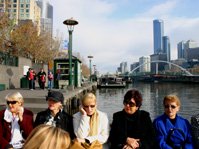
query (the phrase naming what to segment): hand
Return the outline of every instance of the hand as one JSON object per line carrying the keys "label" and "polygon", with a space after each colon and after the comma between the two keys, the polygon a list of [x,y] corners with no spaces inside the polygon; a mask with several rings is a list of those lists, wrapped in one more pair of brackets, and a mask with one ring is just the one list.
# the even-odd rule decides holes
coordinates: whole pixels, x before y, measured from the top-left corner
{"label": "hand", "polygon": [[22,107],[20,107],[17,109],[17,113],[16,113],[18,116],[20,121],[23,121],[23,114]]}
{"label": "hand", "polygon": [[141,140],[140,139],[136,139],[128,137],[126,141],[127,145],[128,145],[133,149],[139,148],[139,143],[137,142]]}
{"label": "hand", "polygon": [[134,149],[132,147],[126,144],[127,145],[123,145],[125,146],[121,149]]}
{"label": "hand", "polygon": [[79,108],[79,109],[82,114],[83,115],[87,115],[87,114],[83,107],[82,106],[81,104]]}
{"label": "hand", "polygon": [[81,143],[85,143],[85,139],[77,138],[76,139],[77,141]]}

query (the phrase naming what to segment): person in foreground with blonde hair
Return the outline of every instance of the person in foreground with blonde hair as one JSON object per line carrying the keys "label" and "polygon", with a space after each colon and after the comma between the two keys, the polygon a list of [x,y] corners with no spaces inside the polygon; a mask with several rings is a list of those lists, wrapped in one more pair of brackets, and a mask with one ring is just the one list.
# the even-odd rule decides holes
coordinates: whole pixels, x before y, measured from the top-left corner
{"label": "person in foreground with blonde hair", "polygon": [[98,110],[97,111],[97,107],[96,96],[92,93],[89,93],[85,94],[81,101],[80,111],[73,115],[73,117],[74,131],[77,137],[76,141],[75,142],[72,147],[72,149],[74,148],[75,149],[101,149],[103,148],[103,144],[107,141],[109,134],[109,124],[107,114]]}
{"label": "person in foreground with blonde hair", "polygon": [[70,138],[69,133],[60,128],[49,125],[42,124],[33,129],[33,130],[25,142],[23,149],[68,149],[70,145]]}
{"label": "person in foreground with blonde hair", "polygon": [[22,96],[19,92],[9,93],[5,98],[7,103],[7,108],[4,110],[0,111],[0,149],[13,149],[11,148],[17,149],[21,149],[23,146],[24,141],[28,136],[32,130],[33,128],[33,113],[27,109],[26,110],[23,106],[24,104],[24,100]]}
{"label": "person in foreground with blonde hair", "polygon": [[159,149],[192,149],[194,148],[193,145],[191,133],[191,126],[189,122],[185,119],[178,115],[177,112],[179,111],[181,103],[180,102],[179,98],[175,95],[167,95],[166,97],[165,95],[163,102],[164,110],[164,114],[161,115],[154,120],[154,122],[153,122],[156,133],[156,137],[157,147]]}

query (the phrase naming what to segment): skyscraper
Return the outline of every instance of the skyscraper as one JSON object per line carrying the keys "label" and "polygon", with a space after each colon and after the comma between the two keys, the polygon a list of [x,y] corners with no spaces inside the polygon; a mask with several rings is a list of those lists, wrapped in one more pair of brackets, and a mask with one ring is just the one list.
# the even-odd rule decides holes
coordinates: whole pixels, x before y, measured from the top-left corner
{"label": "skyscraper", "polygon": [[170,41],[168,36],[163,36],[163,53],[166,54],[167,58],[167,61],[170,61]]}
{"label": "skyscraper", "polygon": [[178,59],[183,58],[185,58],[185,54],[184,56],[185,52],[184,53],[185,49],[185,41],[182,41],[177,44],[178,54]]}
{"label": "skyscraper", "polygon": [[154,54],[164,53],[163,52],[163,41],[164,31],[164,27],[163,20],[162,20],[156,19],[158,20],[153,20],[153,26],[154,42]]}

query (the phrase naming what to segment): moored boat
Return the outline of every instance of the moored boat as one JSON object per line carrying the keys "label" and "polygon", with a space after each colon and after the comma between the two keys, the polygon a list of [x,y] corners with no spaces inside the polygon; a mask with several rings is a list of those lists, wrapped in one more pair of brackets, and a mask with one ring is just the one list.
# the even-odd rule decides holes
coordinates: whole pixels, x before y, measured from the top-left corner
{"label": "moored boat", "polygon": [[116,76],[111,75],[111,76],[109,75],[105,75],[107,76],[103,76],[98,79],[98,83],[97,87],[100,88],[122,88],[126,87],[126,83],[123,78]]}

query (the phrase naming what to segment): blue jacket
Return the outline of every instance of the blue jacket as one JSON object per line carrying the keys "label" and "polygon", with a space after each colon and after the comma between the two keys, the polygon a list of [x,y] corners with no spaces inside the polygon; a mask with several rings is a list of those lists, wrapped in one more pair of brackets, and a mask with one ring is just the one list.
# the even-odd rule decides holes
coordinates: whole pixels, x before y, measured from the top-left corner
{"label": "blue jacket", "polygon": [[[185,119],[177,115],[176,116],[176,120],[174,124],[170,121],[169,117],[165,114],[163,114],[155,119],[153,123],[156,133],[156,140],[159,149],[167,149],[180,148],[181,145],[183,149],[194,149],[192,140],[191,131],[191,126],[189,122]],[[168,142],[172,142],[172,144],[170,143]]]}

